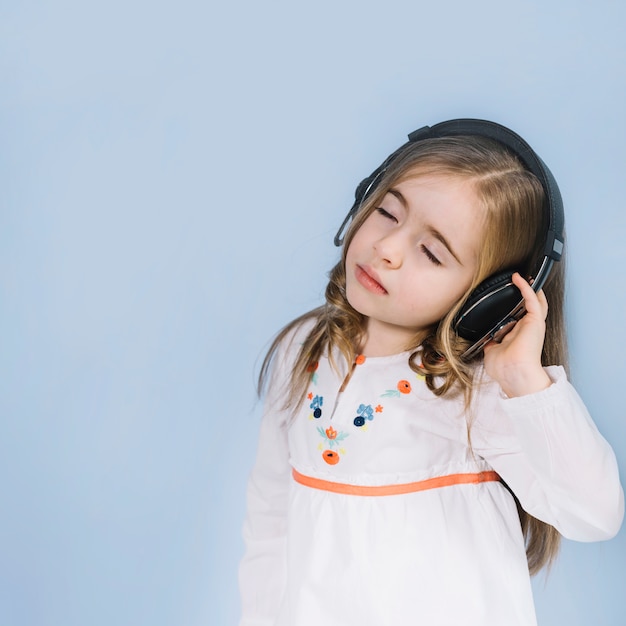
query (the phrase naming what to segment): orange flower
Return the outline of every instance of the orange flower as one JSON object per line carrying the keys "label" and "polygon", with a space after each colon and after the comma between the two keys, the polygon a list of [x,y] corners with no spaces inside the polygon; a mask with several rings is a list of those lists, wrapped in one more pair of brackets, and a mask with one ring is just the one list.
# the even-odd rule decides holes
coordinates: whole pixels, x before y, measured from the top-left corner
{"label": "orange flower", "polygon": [[400,380],[397,385],[397,388],[400,393],[405,394],[409,394],[411,391],[411,386],[408,380]]}
{"label": "orange flower", "polygon": [[337,431],[331,427],[328,427],[325,432],[328,439],[331,440],[336,438],[337,436]]}
{"label": "orange flower", "polygon": [[335,452],[331,450],[327,450],[323,452],[323,460],[330,465],[334,465],[338,463],[340,459],[339,455]]}
{"label": "orange flower", "polygon": [[312,373],[316,371],[319,365],[320,364],[316,361],[309,364],[306,369],[307,372]]}
{"label": "orange flower", "polygon": [[307,393],[307,398],[310,400],[314,399],[313,398],[313,394],[311,391],[308,395]]}
{"label": "orange flower", "polygon": [[355,359],[355,363],[358,365],[360,365],[364,363],[366,359],[365,355],[361,354],[358,354]]}
{"label": "orange flower", "polygon": [[375,408],[375,412],[377,413],[381,413],[383,410],[383,406],[379,404]]}

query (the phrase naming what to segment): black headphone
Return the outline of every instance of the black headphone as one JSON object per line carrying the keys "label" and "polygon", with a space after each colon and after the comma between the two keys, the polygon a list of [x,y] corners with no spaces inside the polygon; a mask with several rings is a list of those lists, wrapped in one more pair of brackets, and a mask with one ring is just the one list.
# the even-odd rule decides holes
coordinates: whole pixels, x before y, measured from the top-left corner
{"label": "black headphone", "polygon": [[[390,164],[407,145],[426,139],[459,136],[480,136],[499,142],[519,159],[526,169],[535,175],[543,187],[545,199],[544,210],[547,217],[547,228],[542,260],[532,279],[532,288],[536,291],[540,290],[548,277],[554,262],[560,260],[564,246],[564,216],[562,199],[556,180],[546,165],[532,149],[525,140],[511,130],[494,122],[474,119],[457,119],[421,128],[409,134],[409,141],[393,153],[369,176],[358,185],[355,194],[355,201],[335,236],[334,243],[339,247],[343,242],[343,234],[349,222],[359,210],[365,200],[374,190]],[[489,341],[500,341],[504,336],[526,312],[523,299],[518,288],[512,282],[512,271],[505,271],[489,277],[472,292],[455,318],[454,329],[459,336],[473,343],[462,356],[468,359],[479,353]]]}

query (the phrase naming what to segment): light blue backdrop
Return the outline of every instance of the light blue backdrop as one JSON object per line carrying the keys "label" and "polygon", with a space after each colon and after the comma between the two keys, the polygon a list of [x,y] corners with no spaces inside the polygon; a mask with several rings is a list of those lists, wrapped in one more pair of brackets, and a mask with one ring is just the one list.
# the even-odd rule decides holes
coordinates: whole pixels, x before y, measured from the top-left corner
{"label": "light blue backdrop", "polygon": [[[524,135],[552,167],[565,197],[569,239],[569,315],[574,379],[603,433],[613,443],[625,476],[626,428],[623,405],[626,218],[623,181],[626,164],[625,5],[616,0],[463,1],[356,0],[196,2],[4,0],[0,6],[0,621],[7,626],[232,625],[238,618],[237,574],[246,479],[253,460],[259,411],[254,395],[254,365],[270,337],[284,322],[320,302],[328,270],[337,256],[331,238],[351,201],[354,185],[418,126],[460,116],[487,117],[508,125]],[[535,582],[538,615],[542,626],[623,626],[626,613],[626,530],[611,542],[585,545],[567,542],[552,574]]]}

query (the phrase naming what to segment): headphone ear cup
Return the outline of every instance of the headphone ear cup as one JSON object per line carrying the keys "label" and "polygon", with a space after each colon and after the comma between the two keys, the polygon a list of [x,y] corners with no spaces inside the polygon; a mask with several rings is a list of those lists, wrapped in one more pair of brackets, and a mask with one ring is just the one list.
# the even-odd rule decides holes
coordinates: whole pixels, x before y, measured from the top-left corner
{"label": "headphone ear cup", "polygon": [[470,295],[455,319],[454,328],[458,335],[465,339],[472,341],[478,341],[500,323],[517,305],[523,299],[519,290],[512,282],[512,271],[507,271],[493,275],[481,283],[477,287]]}

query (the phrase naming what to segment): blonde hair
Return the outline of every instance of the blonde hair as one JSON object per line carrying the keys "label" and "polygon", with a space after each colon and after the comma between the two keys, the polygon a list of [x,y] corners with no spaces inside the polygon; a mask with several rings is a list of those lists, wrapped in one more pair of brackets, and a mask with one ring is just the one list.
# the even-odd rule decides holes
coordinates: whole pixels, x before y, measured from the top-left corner
{"label": "blonde hair", "polygon": [[[337,370],[339,354],[348,364],[353,363],[364,338],[366,318],[350,306],[345,293],[346,276],[345,269],[346,253],[354,235],[392,187],[405,180],[428,174],[446,175],[468,180],[486,212],[484,243],[480,248],[475,275],[470,286],[456,305],[433,327],[417,334],[406,349],[412,351],[408,364],[417,372],[416,360],[419,355],[429,390],[439,396],[460,392],[464,393],[466,410],[470,409],[475,375],[480,356],[468,362],[460,357],[472,343],[458,336],[454,330],[455,317],[473,290],[492,274],[506,270],[517,270],[524,276],[532,275],[541,260],[547,221],[543,189],[538,179],[522,165],[519,160],[497,142],[477,136],[458,136],[423,140],[407,144],[394,154],[374,190],[363,202],[347,231],[340,260],[330,272],[325,304],[297,318],[280,331],[266,355],[259,376],[259,392],[263,389],[275,352],[285,337],[310,319],[312,327],[301,346],[293,368],[286,407],[294,407],[302,401],[310,378],[310,366],[325,354]],[[550,306],[542,358],[542,365],[559,364],[568,366],[563,310],[564,288],[564,267],[562,262],[556,265],[543,288]],[[525,539],[529,569],[532,575],[552,561],[558,552],[560,535],[553,527],[534,518],[524,511],[515,498]]]}

